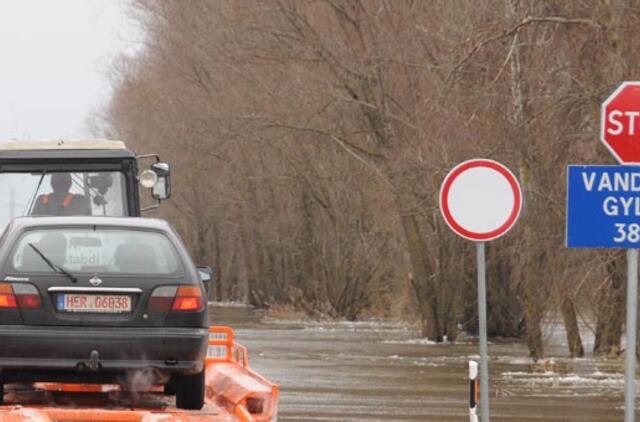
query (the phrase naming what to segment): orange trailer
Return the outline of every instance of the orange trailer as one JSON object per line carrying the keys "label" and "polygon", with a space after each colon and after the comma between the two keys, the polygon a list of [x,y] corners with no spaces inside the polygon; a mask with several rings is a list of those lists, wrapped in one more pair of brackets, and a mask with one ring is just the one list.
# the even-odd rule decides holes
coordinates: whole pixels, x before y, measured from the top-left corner
{"label": "orange trailer", "polygon": [[118,385],[40,383],[25,385],[7,385],[4,405],[0,406],[0,422],[73,422],[96,421],[146,422],[167,421],[198,422],[265,422],[277,420],[279,388],[249,367],[247,348],[235,343],[233,330],[228,327],[214,326],[209,328],[210,336],[206,364],[206,381],[205,404],[199,412],[176,409],[171,398],[162,394],[162,386],[153,387],[150,391],[138,392],[123,391]]}

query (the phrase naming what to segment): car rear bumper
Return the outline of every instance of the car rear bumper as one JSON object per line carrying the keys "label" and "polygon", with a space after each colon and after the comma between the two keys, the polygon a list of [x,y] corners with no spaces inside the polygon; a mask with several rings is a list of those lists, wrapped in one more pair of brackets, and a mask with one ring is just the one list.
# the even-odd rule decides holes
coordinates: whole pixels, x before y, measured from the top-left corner
{"label": "car rear bumper", "polygon": [[[114,374],[134,370],[153,369],[165,374],[176,373],[196,373],[203,370],[208,340],[208,330],[204,328],[116,328],[94,327],[48,327],[19,325],[21,326],[0,326],[0,367],[5,381],[13,379],[22,381],[37,380],[24,378],[43,378],[43,374],[50,373],[55,379],[55,372],[70,374],[76,373],[94,374],[94,378],[100,378],[99,374]],[[42,374],[37,376],[28,374]]]}

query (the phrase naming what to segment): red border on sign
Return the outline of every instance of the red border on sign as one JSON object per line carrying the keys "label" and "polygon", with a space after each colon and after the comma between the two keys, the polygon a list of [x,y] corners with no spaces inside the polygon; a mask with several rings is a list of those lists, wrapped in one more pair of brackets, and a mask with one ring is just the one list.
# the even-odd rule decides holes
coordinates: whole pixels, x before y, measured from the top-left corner
{"label": "red border on sign", "polygon": [[[522,196],[520,186],[517,180],[510,170],[503,165],[495,161],[486,159],[473,159],[461,163],[452,169],[445,178],[441,187],[440,194],[440,210],[445,221],[454,232],[467,239],[477,241],[484,241],[496,239],[506,233],[515,223],[521,211],[522,205]],[[448,195],[451,187],[456,178],[466,171],[476,167],[486,167],[495,170],[504,176],[507,180],[514,194],[514,206],[506,222],[496,229],[489,232],[479,233],[473,232],[466,229],[457,223],[451,214],[448,202]]]}

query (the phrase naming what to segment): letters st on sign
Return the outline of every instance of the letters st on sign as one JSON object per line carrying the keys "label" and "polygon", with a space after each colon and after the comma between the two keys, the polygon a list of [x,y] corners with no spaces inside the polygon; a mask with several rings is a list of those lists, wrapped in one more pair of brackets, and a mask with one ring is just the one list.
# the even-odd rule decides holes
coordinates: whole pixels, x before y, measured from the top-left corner
{"label": "letters st on sign", "polygon": [[595,166],[569,165],[568,170],[567,226],[566,241],[568,247],[589,248],[640,248],[640,166]]}

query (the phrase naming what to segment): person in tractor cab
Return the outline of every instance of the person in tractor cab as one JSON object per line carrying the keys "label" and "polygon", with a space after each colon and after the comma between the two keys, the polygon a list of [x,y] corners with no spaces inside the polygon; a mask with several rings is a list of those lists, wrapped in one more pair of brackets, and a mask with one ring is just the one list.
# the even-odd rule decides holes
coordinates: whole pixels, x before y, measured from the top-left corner
{"label": "person in tractor cab", "polygon": [[48,194],[39,195],[33,210],[33,215],[46,215],[59,216],[82,215],[91,215],[91,210],[86,198],[82,195],[76,195],[69,192],[72,184],[72,179],[70,173],[53,173],[50,178],[52,192]]}

